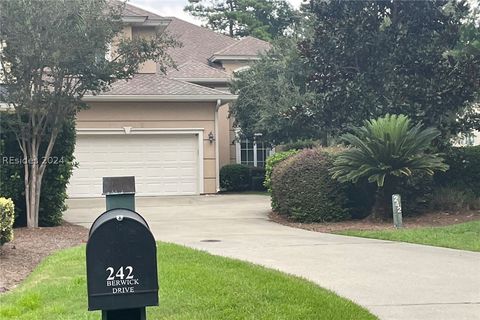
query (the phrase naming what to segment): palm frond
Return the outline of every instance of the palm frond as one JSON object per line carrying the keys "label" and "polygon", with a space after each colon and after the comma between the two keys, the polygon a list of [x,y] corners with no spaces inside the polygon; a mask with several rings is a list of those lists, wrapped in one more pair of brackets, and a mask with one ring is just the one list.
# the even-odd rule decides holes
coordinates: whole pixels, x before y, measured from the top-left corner
{"label": "palm frond", "polygon": [[336,157],[332,171],[332,176],[340,181],[350,181],[355,182],[362,178],[366,178],[371,182],[375,182],[379,187],[383,186],[388,176],[404,177],[411,176],[415,172],[422,171],[432,175],[435,171],[446,171],[448,167],[439,154],[426,154],[426,150],[430,147],[433,140],[439,136],[439,131],[434,128],[423,128],[422,123],[413,125],[408,117],[404,115],[392,115],[388,114],[383,117],[366,121],[362,127],[354,128],[352,133],[345,134],[340,138],[351,147]]}

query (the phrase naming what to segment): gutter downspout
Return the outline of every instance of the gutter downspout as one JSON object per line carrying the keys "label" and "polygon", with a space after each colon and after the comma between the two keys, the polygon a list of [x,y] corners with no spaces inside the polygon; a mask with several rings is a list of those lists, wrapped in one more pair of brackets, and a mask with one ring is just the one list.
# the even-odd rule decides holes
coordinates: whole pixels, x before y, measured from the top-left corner
{"label": "gutter downspout", "polygon": [[215,159],[216,179],[215,177],[216,185],[216,193],[220,192],[219,177],[219,170],[220,172],[219,163],[219,147],[218,120],[218,113],[219,109],[222,104],[222,100],[218,99],[216,103],[214,119],[215,140]]}

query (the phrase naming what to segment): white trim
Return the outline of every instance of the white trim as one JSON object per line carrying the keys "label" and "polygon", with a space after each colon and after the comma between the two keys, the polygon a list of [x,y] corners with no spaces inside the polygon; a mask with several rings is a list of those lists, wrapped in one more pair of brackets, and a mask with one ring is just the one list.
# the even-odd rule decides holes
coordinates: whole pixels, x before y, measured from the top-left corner
{"label": "white trim", "polygon": [[237,164],[241,164],[241,152],[240,129],[236,128],[238,129],[235,129],[235,144],[236,158],[236,162]]}
{"label": "white trim", "polygon": [[168,26],[168,25],[171,21],[170,19],[150,18],[147,16],[124,16],[120,19],[126,24],[130,24],[134,26]]}
{"label": "white trim", "polygon": [[14,106],[10,105],[6,103],[0,103],[0,111],[11,111],[15,110]]}
{"label": "white trim", "polygon": [[253,157],[254,167],[257,167],[258,166],[257,153],[257,143],[255,137],[253,140]]}
{"label": "white trim", "polygon": [[84,96],[82,100],[86,102],[97,101],[217,101],[219,98],[223,101],[232,101],[237,99],[238,95],[224,94],[213,94],[211,95],[103,95],[91,96],[93,95]]}
{"label": "white trim", "polygon": [[174,77],[171,79],[182,81],[191,82],[210,83],[226,83],[230,82],[231,79],[229,78],[196,78],[178,77]]}
{"label": "white trim", "polygon": [[[133,134],[193,134],[201,132],[203,133],[204,129],[202,128],[136,128],[130,127],[130,133]],[[94,135],[103,134],[125,134],[125,126],[120,128],[76,128],[77,134],[96,134]]]}
{"label": "white trim", "polygon": [[[204,128],[130,128],[129,134],[135,134],[139,135],[144,134],[165,134],[169,135],[180,134],[192,134],[197,136],[198,140],[198,164],[197,171],[198,169],[197,194],[204,194],[204,147],[203,142],[204,132]],[[126,134],[125,126],[120,128],[77,128],[76,131],[78,135],[119,135]]]}
{"label": "white trim", "polygon": [[171,20],[165,19],[155,19],[151,18],[153,19],[148,19],[143,23],[141,23],[141,26],[164,26],[164,27],[168,26],[171,22]]}
{"label": "white trim", "polygon": [[219,116],[218,112],[221,105],[222,105],[222,101],[219,99],[216,104],[214,118],[215,141],[215,156],[216,182],[216,193],[220,192],[220,181],[219,177],[220,173],[219,154],[219,133],[218,135],[219,127]]}
{"label": "white trim", "polygon": [[204,134],[202,129],[201,131],[197,131],[198,145],[198,181],[197,188],[199,192],[199,194],[204,194],[204,182],[205,184],[204,177],[204,149],[203,136]]}
{"label": "white trim", "polygon": [[244,61],[255,61],[260,60],[260,57],[258,56],[244,55],[215,55],[215,54],[209,59],[211,62],[222,61],[239,61],[237,60]]}
{"label": "white trim", "polygon": [[248,65],[244,66],[237,68],[233,70],[233,73],[236,73],[246,71],[250,69],[251,67],[251,65]]}
{"label": "white trim", "polygon": [[125,23],[142,23],[146,21],[147,17],[148,16],[122,16],[121,20]]}

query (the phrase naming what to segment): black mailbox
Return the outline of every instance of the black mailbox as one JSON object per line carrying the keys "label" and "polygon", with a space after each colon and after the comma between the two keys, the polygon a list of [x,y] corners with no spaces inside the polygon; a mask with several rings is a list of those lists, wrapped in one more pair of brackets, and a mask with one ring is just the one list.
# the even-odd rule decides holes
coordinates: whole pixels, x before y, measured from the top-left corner
{"label": "black mailbox", "polygon": [[141,308],[147,306],[158,306],[158,285],[156,251],[156,243],[147,223],[139,214],[131,210],[123,209],[112,209],[105,212],[96,219],[91,228],[86,250],[88,298],[88,310],[112,310]]}

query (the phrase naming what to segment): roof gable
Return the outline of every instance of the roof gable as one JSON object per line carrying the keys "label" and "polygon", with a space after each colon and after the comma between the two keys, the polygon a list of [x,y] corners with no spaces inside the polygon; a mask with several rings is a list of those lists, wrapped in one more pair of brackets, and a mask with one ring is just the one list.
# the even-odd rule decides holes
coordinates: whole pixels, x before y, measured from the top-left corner
{"label": "roof gable", "polygon": [[169,53],[177,64],[181,64],[190,61],[197,61],[208,65],[208,59],[213,53],[237,42],[237,40],[215,32],[209,29],[195,25],[177,18],[171,17],[172,20],[165,31],[169,33],[182,44],[182,46],[170,49]]}

